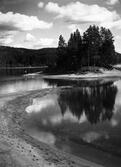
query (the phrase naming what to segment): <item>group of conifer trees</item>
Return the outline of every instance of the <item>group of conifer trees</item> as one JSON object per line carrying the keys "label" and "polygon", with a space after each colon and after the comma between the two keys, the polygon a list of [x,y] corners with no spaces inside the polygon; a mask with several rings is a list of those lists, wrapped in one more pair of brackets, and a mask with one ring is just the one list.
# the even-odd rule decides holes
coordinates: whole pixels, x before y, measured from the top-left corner
{"label": "group of conifer trees", "polygon": [[112,34],[110,30],[103,27],[99,28],[99,27],[94,25],[92,26],[91,26],[84,32],[82,36],[81,35],[78,29],[73,33],[71,33],[70,37],[67,43],[65,41],[63,36],[61,35],[60,35],[58,44],[57,53],[57,59],[56,66],[60,71],[79,70],[81,67],[86,66],[102,66],[104,67],[113,64],[114,59],[115,55],[114,39]]}

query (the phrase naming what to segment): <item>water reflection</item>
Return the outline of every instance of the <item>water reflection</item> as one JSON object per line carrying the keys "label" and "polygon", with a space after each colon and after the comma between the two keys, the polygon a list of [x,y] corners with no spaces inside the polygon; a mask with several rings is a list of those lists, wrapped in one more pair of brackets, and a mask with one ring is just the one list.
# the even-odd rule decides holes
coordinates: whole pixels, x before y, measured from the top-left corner
{"label": "water reflection", "polygon": [[[58,125],[68,121],[72,123],[83,123],[88,121],[92,124],[96,124],[100,122],[110,121],[113,116],[115,100],[117,92],[117,87],[113,84],[92,87],[72,88],[71,88],[60,91],[60,94],[51,94],[47,95],[44,97],[40,98],[36,98],[32,100],[30,105],[26,108],[26,112],[32,117],[32,120],[34,118],[38,120],[39,124],[48,125]],[[113,118],[111,124],[112,122],[112,125],[116,126],[116,123],[114,118]]]}
{"label": "water reflection", "polygon": [[[74,128],[77,131],[79,131],[82,133],[83,126],[84,127],[88,128],[87,130],[83,132],[86,136],[81,138],[88,140],[92,140],[93,137],[99,139],[102,135],[103,137],[107,136],[105,134],[101,132],[101,134],[96,132],[95,131],[90,133],[88,125],[86,124],[89,122],[92,124],[97,124],[111,120],[110,123],[111,121],[112,126],[117,126],[115,119],[117,118],[113,117],[115,100],[117,92],[117,87],[113,84],[107,84],[107,85],[91,87],[73,88],[60,91],[60,94],[50,94],[45,96],[41,98],[35,98],[29,103],[31,103],[26,109],[27,114],[28,112],[28,120],[26,121],[27,129],[31,130],[33,126],[35,129],[39,129],[40,133],[42,131],[49,132],[53,132],[53,129],[57,134],[57,127],[61,128],[61,126],[63,127],[64,125],[64,131],[66,131],[67,130],[70,134],[69,130],[72,125],[72,132]],[[91,139],[86,139],[90,137],[91,135]]]}
{"label": "water reflection", "polygon": [[108,139],[109,137],[106,133],[102,132],[104,133],[95,132],[91,131],[89,132],[88,132],[81,136],[83,140],[87,142],[87,143],[91,143],[101,138],[103,138]]}
{"label": "water reflection", "polygon": [[44,70],[46,67],[43,66],[41,67],[6,67],[0,68],[0,75],[1,77],[12,76],[19,76],[24,74],[33,73],[45,71]]}
{"label": "water reflection", "polygon": [[109,79],[105,80],[107,79],[99,79],[89,80],[88,78],[84,80],[75,80],[77,79],[72,80],[64,79],[66,80],[60,79],[45,79],[46,82],[52,85],[56,85],[55,84],[59,87],[60,86],[72,86],[77,88],[78,87],[93,87],[98,85],[99,87],[99,85],[110,84],[110,85],[114,83],[112,82],[116,80],[115,78]]}
{"label": "water reflection", "polygon": [[39,128],[38,130],[35,128],[30,129],[32,130],[28,129],[28,134],[30,134],[30,136],[31,136],[37,139],[37,140],[50,145],[54,145],[56,141],[56,138],[51,132],[39,131]]}
{"label": "water reflection", "polygon": [[53,99],[50,99],[46,98],[48,99],[40,98],[36,99],[38,98],[34,99],[33,98],[32,104],[33,105],[31,105],[26,108],[26,112],[29,113],[31,113],[35,112],[33,113],[41,112],[43,109],[48,107],[49,105],[49,107],[54,106],[55,106],[55,101],[54,103]]}
{"label": "water reflection", "polygon": [[58,97],[59,104],[61,108],[62,114],[65,115],[67,111],[68,107],[69,109],[69,111],[80,120],[81,116],[82,118],[82,116],[84,112],[86,116],[88,121],[92,124],[96,124],[96,123],[104,121],[109,120],[111,119],[113,115],[113,111],[115,102],[115,98],[117,93],[117,87],[112,84],[113,85],[108,85],[91,87],[75,88],[66,90],[61,92],[59,98]]}
{"label": "water reflection", "polygon": [[8,79],[10,80],[1,81],[0,84],[0,95],[12,93],[18,93],[26,91],[36,90],[48,88],[52,88],[56,86],[52,85],[50,85],[50,84],[46,82],[42,79],[40,77],[32,78],[20,77],[19,79],[15,77],[15,78],[10,79],[12,78]]}
{"label": "water reflection", "polygon": [[48,95],[42,98],[34,98],[30,103],[32,104],[26,108],[26,113],[27,111],[28,115],[27,119],[24,124],[25,129],[27,132],[29,134],[40,141],[41,141],[48,144],[55,144],[56,138],[52,131],[49,129],[52,129],[53,125],[51,121],[51,118],[57,113],[58,115],[58,111],[59,109],[56,101],[57,97],[56,95],[54,96]]}
{"label": "water reflection", "polygon": [[[115,155],[121,156],[121,138],[120,134],[121,128],[121,102],[120,104],[121,96],[121,81],[113,83],[108,83],[103,85],[99,85],[84,87],[63,88],[59,93],[55,94],[49,94],[41,98],[37,97],[30,101],[29,105],[26,109],[28,116],[23,125],[24,125],[26,132],[30,135],[34,137],[38,140],[57,147],[67,152],[83,157],[87,154],[87,159],[91,153],[92,158],[92,162],[97,155],[98,162],[102,163],[102,153],[108,153],[108,155],[104,155],[104,165],[108,160],[108,163],[112,164]],[[98,149],[104,151],[102,152],[98,154]],[[111,153],[114,156],[107,156]],[[115,161],[114,164],[117,162],[117,164],[121,164],[119,162]]]}

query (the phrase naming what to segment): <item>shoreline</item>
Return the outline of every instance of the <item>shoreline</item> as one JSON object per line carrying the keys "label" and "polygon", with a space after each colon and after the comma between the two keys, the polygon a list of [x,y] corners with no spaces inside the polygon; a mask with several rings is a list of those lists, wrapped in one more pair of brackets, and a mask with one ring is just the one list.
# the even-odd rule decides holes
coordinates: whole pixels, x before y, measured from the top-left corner
{"label": "shoreline", "polygon": [[115,73],[113,74],[114,73],[100,74],[93,73],[81,74],[70,74],[56,75],[42,75],[42,78],[47,79],[54,79],[59,80],[57,79],[64,80],[93,80],[106,79],[119,78],[120,80],[121,76],[121,72],[120,72],[116,74]]}
{"label": "shoreline", "polygon": [[45,95],[49,93],[54,93],[52,92],[57,91],[57,89],[44,89],[46,90],[26,92],[19,94],[9,95],[9,97],[3,105],[1,105],[0,114],[0,152],[3,154],[0,154],[0,166],[4,165],[8,167],[14,166],[21,167],[25,167],[29,166],[34,167],[81,167],[85,166],[92,167],[90,166],[96,167],[100,167],[103,165],[99,165],[95,163],[82,158],[77,157],[61,151],[53,147],[36,140],[26,134],[22,126],[22,123],[26,117],[25,109],[28,105],[30,103],[30,99],[37,96],[43,97]]}

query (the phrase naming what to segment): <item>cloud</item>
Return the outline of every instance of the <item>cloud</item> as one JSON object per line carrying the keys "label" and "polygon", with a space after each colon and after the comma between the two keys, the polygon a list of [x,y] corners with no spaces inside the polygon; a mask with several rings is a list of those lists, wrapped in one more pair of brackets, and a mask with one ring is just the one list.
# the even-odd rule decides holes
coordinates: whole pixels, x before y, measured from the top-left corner
{"label": "cloud", "polygon": [[100,25],[103,26],[107,28],[112,28],[121,29],[121,19],[118,20],[113,22],[110,21],[104,22]]}
{"label": "cloud", "polygon": [[83,31],[79,26],[78,24],[70,24],[69,26],[68,24],[68,29],[72,32],[74,32],[77,28],[79,30],[82,35]]}
{"label": "cloud", "polygon": [[75,23],[73,24],[88,23],[96,23],[100,25],[107,22],[110,23],[108,22],[112,23],[120,19],[120,17],[115,10],[111,11],[104,7],[100,7],[100,6],[95,4],[93,5],[89,5],[76,1],[78,2],[73,2],[68,4],[64,6],[59,6],[58,3],[48,2],[48,3],[45,7],[46,11],[53,13],[57,15],[56,18],[63,18],[69,21]]}
{"label": "cloud", "polygon": [[[19,48],[26,48],[26,46],[22,44],[18,43],[13,45],[12,46],[12,47]],[[28,48],[29,48],[29,47],[28,46]]]}
{"label": "cloud", "polygon": [[107,0],[106,4],[107,3],[109,5],[114,5],[120,2],[118,1],[120,0]]}
{"label": "cloud", "polygon": [[15,37],[16,32],[8,32],[10,33],[3,31],[5,32],[0,32],[0,45],[7,45],[11,44],[14,40],[14,35]]}
{"label": "cloud", "polygon": [[4,13],[0,12],[0,30],[11,31],[16,31],[14,30],[21,31],[28,31],[36,29],[48,29],[52,27],[53,25],[53,23],[49,23],[42,20],[39,20],[37,16],[28,16],[23,14],[10,12],[6,13]]}
{"label": "cloud", "polygon": [[25,42],[32,42],[36,40],[35,35],[34,37],[31,33],[27,33],[25,38]]}
{"label": "cloud", "polygon": [[5,45],[7,45],[13,42],[13,38],[9,37],[7,38],[6,39],[4,42]]}
{"label": "cloud", "polygon": [[12,5],[20,3],[22,3],[26,0],[0,0],[0,4],[1,3],[5,5]]}
{"label": "cloud", "polygon": [[45,9],[49,12],[58,13],[56,14],[63,13],[61,11],[63,7],[60,7],[57,3],[49,2],[48,3],[45,7]]}
{"label": "cloud", "polygon": [[114,44],[115,44],[115,48],[117,52],[121,53],[121,36],[120,35],[116,35],[114,39],[115,39]]}
{"label": "cloud", "polygon": [[57,47],[57,45],[55,39],[51,38],[42,38],[38,39],[30,33],[27,33],[25,37],[25,40],[23,42],[19,43],[16,43],[9,46],[11,46],[19,48],[19,47],[23,48],[34,49],[38,49],[48,47]]}
{"label": "cloud", "polygon": [[39,8],[43,8],[44,6],[44,2],[39,2],[38,5]]}
{"label": "cloud", "polygon": [[0,33],[0,45],[11,46],[11,47],[20,48],[36,49],[38,49],[48,47],[57,47],[57,44],[55,39],[51,38],[42,38],[38,39],[30,33],[27,33],[24,40],[21,42],[17,41],[16,43],[14,40],[14,34],[9,34],[5,32],[4,31],[4,35]]}
{"label": "cloud", "polygon": [[54,45],[55,40],[52,38],[40,38],[34,46],[35,48],[39,48],[42,47],[40,48],[45,47],[53,47]]}

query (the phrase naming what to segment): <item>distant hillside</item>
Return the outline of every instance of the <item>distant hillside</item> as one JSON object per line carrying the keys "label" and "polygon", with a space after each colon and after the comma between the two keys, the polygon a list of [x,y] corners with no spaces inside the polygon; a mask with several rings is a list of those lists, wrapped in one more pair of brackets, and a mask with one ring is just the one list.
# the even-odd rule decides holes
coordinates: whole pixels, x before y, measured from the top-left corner
{"label": "distant hillside", "polygon": [[23,66],[36,66],[47,65],[51,65],[55,62],[56,56],[56,48],[47,48],[36,50],[28,49],[18,48],[14,48],[10,47],[0,46],[0,67],[6,67]]}
{"label": "distant hillside", "polygon": [[[0,67],[7,67],[24,66],[39,66],[43,65],[52,66],[55,64],[57,55],[57,49],[55,48],[45,48],[37,50],[28,49],[20,48],[14,48],[10,47],[0,46]],[[116,52],[115,60],[114,64],[120,64],[121,62],[121,54],[117,53]]]}

